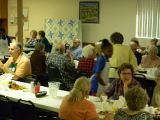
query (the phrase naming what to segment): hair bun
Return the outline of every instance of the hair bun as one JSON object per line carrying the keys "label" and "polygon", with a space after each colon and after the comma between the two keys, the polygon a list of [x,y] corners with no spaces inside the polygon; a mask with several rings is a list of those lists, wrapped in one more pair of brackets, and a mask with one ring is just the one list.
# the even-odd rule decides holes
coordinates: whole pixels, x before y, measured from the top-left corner
{"label": "hair bun", "polygon": [[102,44],[108,44],[109,42],[109,40],[105,38],[106,39],[102,39]]}
{"label": "hair bun", "polygon": [[108,46],[112,46],[108,39],[104,38],[106,39],[102,39],[101,42],[102,42],[101,47],[102,50],[107,48]]}

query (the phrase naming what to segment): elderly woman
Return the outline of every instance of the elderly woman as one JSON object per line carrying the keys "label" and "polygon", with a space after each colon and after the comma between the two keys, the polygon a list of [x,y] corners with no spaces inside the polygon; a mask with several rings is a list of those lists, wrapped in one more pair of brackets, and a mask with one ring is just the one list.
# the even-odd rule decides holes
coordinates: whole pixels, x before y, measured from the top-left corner
{"label": "elderly woman", "polygon": [[[83,77],[81,77],[77,79],[72,89],[68,95],[64,97],[62,102],[60,106],[59,113],[59,118],[63,120],[99,120],[98,113],[97,115],[96,110],[94,104],[86,99],[86,97],[87,99],[89,94],[90,88],[90,82],[89,78]],[[105,119],[103,120],[112,120],[110,119],[114,116],[110,114],[107,114]]]}
{"label": "elderly woman", "polygon": [[48,77],[46,73],[46,66],[45,61],[46,63],[46,58],[44,50],[45,50],[45,45],[42,43],[37,43],[35,46],[35,50],[31,56],[30,59],[32,69],[32,73],[36,75],[37,75],[37,79],[41,84],[43,86],[47,86],[48,84]]}
{"label": "elderly woman", "polygon": [[90,77],[92,75],[92,71],[95,64],[95,60],[94,59],[96,55],[95,49],[92,45],[89,45],[85,46],[82,50],[82,55],[83,57],[79,60],[78,69],[79,70],[85,73],[86,73],[87,77]]}
{"label": "elderly woman", "polygon": [[140,84],[133,78],[134,72],[133,66],[131,64],[127,63],[123,63],[119,68],[118,70],[119,78],[120,79],[115,79],[112,83],[112,84],[106,91],[106,95],[107,93],[108,97],[112,97],[114,99],[119,99],[119,96],[124,96],[124,94],[128,89],[133,87],[134,86],[138,86],[136,85],[140,86]]}
{"label": "elderly woman", "polygon": [[81,78],[77,79],[74,85],[74,86],[71,91],[70,94],[63,98],[63,100],[60,107],[59,114],[60,119],[69,120],[97,120],[98,116],[96,113],[95,106],[89,101],[84,98],[86,98],[88,97],[90,89],[90,80],[88,78],[84,77],[79,77]]}
{"label": "elderly woman", "polygon": [[153,120],[153,118],[151,114],[147,112],[146,112],[143,110],[148,102],[148,98],[147,94],[145,90],[139,87],[134,87],[130,89],[125,93],[125,97],[128,108],[124,109],[119,109],[116,113],[114,119],[115,120]]}
{"label": "elderly woman", "polygon": [[148,55],[146,55],[142,56],[142,60],[140,65],[141,65],[142,68],[150,68],[159,67],[160,65],[160,59],[157,55],[157,51],[158,53],[157,48],[157,47],[153,45],[151,45],[148,50]]}
{"label": "elderly woman", "polygon": [[160,69],[157,69],[155,72],[156,82],[156,86],[155,86],[152,98],[151,105],[155,107],[160,107]]}
{"label": "elderly woman", "polygon": [[38,42],[37,37],[37,31],[36,30],[32,30],[30,33],[31,38],[25,43],[25,47],[30,48],[34,48],[37,42]]}
{"label": "elderly woman", "polygon": [[135,70],[137,66],[137,62],[136,58],[134,54],[129,46],[123,45],[123,43],[124,39],[122,34],[118,32],[116,32],[112,34],[110,38],[112,43],[113,43],[113,54],[111,58],[110,59],[110,65],[109,76],[110,80],[115,79],[113,78],[117,78],[119,77],[117,73],[117,70],[121,64],[125,62],[126,63],[130,63],[134,68]]}

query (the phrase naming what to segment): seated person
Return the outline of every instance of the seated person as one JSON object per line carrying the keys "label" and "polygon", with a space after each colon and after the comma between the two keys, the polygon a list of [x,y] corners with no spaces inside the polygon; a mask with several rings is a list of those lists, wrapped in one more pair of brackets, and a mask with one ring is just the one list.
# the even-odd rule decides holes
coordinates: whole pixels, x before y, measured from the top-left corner
{"label": "seated person", "polygon": [[153,45],[149,47],[148,51],[148,55],[146,55],[142,56],[142,60],[140,65],[141,65],[142,68],[150,68],[159,67],[160,65],[160,57],[157,56],[157,51],[158,53],[156,46],[153,46]]}
{"label": "seated person", "polygon": [[95,64],[95,62],[94,57],[95,59],[96,53],[95,49],[92,45],[89,45],[85,46],[82,50],[82,55],[83,57],[79,60],[78,67],[77,69],[85,73],[86,73],[87,77],[91,77],[93,68]]}
{"label": "seated person", "polygon": [[140,46],[139,42],[137,38],[133,37],[131,40],[131,42],[134,42],[137,46],[137,51],[142,54],[143,54],[143,52],[145,48],[145,47]]}
{"label": "seated person", "polygon": [[119,99],[119,96],[124,96],[125,93],[128,89],[133,87],[134,86],[138,86],[136,85],[140,86],[140,83],[133,78],[134,72],[133,66],[131,64],[127,63],[123,63],[119,68],[118,71],[119,79],[115,79],[110,86],[106,91],[106,95],[107,93],[108,97],[112,97],[114,99]]}
{"label": "seated person", "polygon": [[130,46],[135,56],[136,56],[138,66],[141,62],[142,56],[143,55],[139,52],[138,51],[138,43],[137,45],[138,40],[136,43],[135,39],[133,42],[133,38],[130,43]]}
{"label": "seated person", "polygon": [[150,42],[152,43],[150,44],[156,46],[158,51],[157,55],[160,57],[160,45],[158,41],[158,39],[154,38],[153,39],[152,38]]}
{"label": "seated person", "polygon": [[[70,94],[64,97],[62,102],[60,106],[59,113],[59,118],[63,120],[99,120],[98,114],[96,113],[96,109],[93,103],[87,100],[86,98],[88,98],[90,89],[90,80],[88,78],[84,77],[81,77],[77,79],[74,85],[74,86],[70,92]],[[112,117],[113,119],[113,116],[106,115],[106,116],[105,120],[111,120]]]}
{"label": "seated person", "polygon": [[58,43],[60,44],[57,44],[54,52],[49,54],[49,55],[46,61],[47,66],[52,65],[56,66],[59,69],[65,80],[63,82],[65,83],[66,89],[68,89],[72,88],[73,84],[71,80],[75,79],[73,77],[73,76],[75,69],[75,64],[73,62],[72,58],[69,58],[69,54],[67,57],[64,53],[65,51],[65,47],[62,43]]}
{"label": "seated person", "polygon": [[137,87],[130,88],[125,94],[125,98],[128,108],[123,109],[119,109],[116,113],[114,119],[115,120],[153,120],[153,118],[151,114],[147,112],[146,112],[143,110],[148,102],[149,99],[147,94],[145,90],[143,88],[136,86]]}
{"label": "seated person", "polygon": [[44,51],[45,47],[43,43],[37,43],[35,46],[35,50],[31,56],[30,59],[32,69],[32,73],[36,75],[37,76],[37,80],[41,83],[42,86],[47,86],[48,84],[48,77],[46,73],[46,63],[45,65],[46,59],[45,53]]}
{"label": "seated person", "polygon": [[0,39],[5,40],[7,40],[8,47],[10,45],[11,41],[9,37],[8,35],[7,37],[7,35],[4,28],[0,28]]}
{"label": "seated person", "polygon": [[[88,120],[97,120],[98,118],[94,104],[84,98],[87,98],[89,96],[90,86],[90,80],[88,78],[84,77],[79,77],[81,78],[77,79],[74,85],[74,86],[70,92],[70,94],[64,97],[62,102],[60,106],[59,114],[59,118],[61,119],[70,120],[68,119],[77,120],[83,120],[81,119]],[[71,109],[68,109],[69,108]]]}
{"label": "seated person", "polygon": [[20,80],[32,74],[30,61],[26,56],[22,54],[22,45],[20,43],[14,42],[12,43],[10,43],[9,50],[10,56],[6,63],[4,65],[0,60],[0,68],[4,71],[2,72],[9,73],[10,73],[14,75],[13,79],[16,80]]}
{"label": "seated person", "polygon": [[72,56],[73,54],[73,59],[78,60],[82,57],[82,48],[80,46],[80,40],[78,39],[74,39],[73,41],[73,45],[70,50],[71,50]]}
{"label": "seated person", "polygon": [[151,105],[155,107],[160,107],[160,69],[157,69],[155,72],[156,81],[156,85],[154,89],[153,96],[152,95]]}
{"label": "seated person", "polygon": [[51,52],[51,45],[48,40],[45,36],[45,32],[42,30],[38,32],[39,38],[38,42],[40,42],[44,44],[45,46],[45,52]]}
{"label": "seated person", "polygon": [[151,45],[156,46],[157,46],[158,41],[159,40],[155,38],[150,40],[150,45],[153,46]]}
{"label": "seated person", "polygon": [[36,30],[32,30],[30,33],[31,38],[25,43],[25,47],[30,48],[34,48],[36,43],[38,42],[37,37],[37,31]]}

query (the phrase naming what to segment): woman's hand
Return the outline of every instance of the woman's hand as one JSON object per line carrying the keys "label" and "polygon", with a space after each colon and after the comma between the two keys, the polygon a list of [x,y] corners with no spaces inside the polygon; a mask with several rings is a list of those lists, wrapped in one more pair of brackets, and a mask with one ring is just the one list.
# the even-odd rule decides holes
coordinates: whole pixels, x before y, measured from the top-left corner
{"label": "woman's hand", "polygon": [[124,82],[124,93],[128,90],[128,86],[131,82],[131,80],[127,80],[125,81]]}

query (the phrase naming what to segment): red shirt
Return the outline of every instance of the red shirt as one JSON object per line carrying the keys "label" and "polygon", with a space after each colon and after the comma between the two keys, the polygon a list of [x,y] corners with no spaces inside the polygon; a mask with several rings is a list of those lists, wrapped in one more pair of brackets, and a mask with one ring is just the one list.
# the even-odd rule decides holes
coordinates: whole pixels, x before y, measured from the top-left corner
{"label": "red shirt", "polygon": [[79,60],[78,69],[79,70],[86,73],[89,78],[92,74],[92,71],[95,64],[95,60],[92,58],[87,59],[89,58],[82,58]]}

